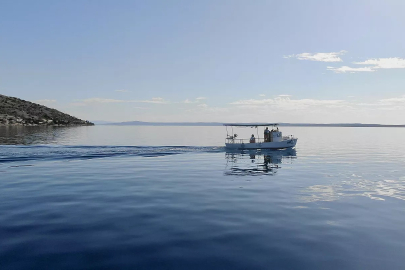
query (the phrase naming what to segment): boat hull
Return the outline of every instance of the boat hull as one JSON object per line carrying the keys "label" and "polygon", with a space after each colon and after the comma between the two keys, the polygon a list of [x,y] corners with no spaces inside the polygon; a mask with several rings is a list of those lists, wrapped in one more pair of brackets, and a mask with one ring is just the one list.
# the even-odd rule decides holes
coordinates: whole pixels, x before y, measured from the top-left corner
{"label": "boat hull", "polygon": [[285,140],[278,142],[272,142],[252,143],[226,143],[226,148],[233,149],[282,149],[295,147],[296,143],[297,143],[297,139],[295,138],[296,139]]}

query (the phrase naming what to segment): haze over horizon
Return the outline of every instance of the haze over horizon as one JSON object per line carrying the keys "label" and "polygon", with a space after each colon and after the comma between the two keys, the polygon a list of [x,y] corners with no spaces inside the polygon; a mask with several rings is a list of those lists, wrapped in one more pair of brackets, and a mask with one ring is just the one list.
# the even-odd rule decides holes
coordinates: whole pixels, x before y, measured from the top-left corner
{"label": "haze over horizon", "polygon": [[0,32],[2,47],[0,54],[0,94],[16,97],[45,105],[83,119],[120,122],[127,121],[172,122],[249,122],[405,124],[405,38],[403,34],[405,1],[399,1],[282,1],[163,1],[38,1],[10,1],[0,3]]}

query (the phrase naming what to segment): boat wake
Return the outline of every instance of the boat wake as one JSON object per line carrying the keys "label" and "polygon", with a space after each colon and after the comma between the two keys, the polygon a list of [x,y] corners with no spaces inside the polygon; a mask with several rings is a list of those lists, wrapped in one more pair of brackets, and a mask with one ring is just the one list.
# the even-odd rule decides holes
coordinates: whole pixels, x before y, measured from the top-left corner
{"label": "boat wake", "polygon": [[6,145],[8,146],[0,146],[0,164],[3,163],[42,160],[60,160],[83,159],[105,158],[121,156],[128,156],[157,157],[187,153],[210,152],[225,152],[225,147],[204,147],[182,146],[161,146],[157,147],[147,146],[52,146],[48,145],[12,146]]}
{"label": "boat wake", "polygon": [[273,159],[288,156],[295,156],[295,149],[275,150],[245,150],[227,149],[223,147],[175,146],[72,146],[50,145],[44,145],[14,146],[4,145],[0,147],[0,165],[7,163],[31,161],[42,161],[85,160],[89,159],[134,156],[150,158],[174,155],[190,153],[224,153],[228,156],[236,157],[235,155],[241,157],[255,155],[260,155],[271,156]]}

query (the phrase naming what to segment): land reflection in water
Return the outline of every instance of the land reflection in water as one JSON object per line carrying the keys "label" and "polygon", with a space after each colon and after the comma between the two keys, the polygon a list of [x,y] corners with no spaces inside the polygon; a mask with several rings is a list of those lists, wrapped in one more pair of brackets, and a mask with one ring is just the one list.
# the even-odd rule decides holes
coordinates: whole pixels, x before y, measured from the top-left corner
{"label": "land reflection in water", "polygon": [[297,158],[296,151],[295,149],[269,150],[235,150],[227,149],[225,154],[226,164],[226,169],[224,175],[251,176],[274,175],[281,166],[282,163],[290,163]]}
{"label": "land reflection in water", "polygon": [[80,135],[80,130],[84,128],[80,126],[61,127],[45,126],[32,126],[28,127],[22,126],[0,126],[0,145],[22,145],[45,144],[52,144],[63,143],[69,141],[71,141]]}

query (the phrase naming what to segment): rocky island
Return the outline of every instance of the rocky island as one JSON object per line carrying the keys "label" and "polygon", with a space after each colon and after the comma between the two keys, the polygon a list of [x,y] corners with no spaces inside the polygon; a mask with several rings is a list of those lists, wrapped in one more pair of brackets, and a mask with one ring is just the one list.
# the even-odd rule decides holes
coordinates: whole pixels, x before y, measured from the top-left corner
{"label": "rocky island", "polygon": [[27,126],[91,126],[95,124],[88,121],[82,120],[48,107],[13,97],[11,97],[0,95],[0,126],[16,125]]}

